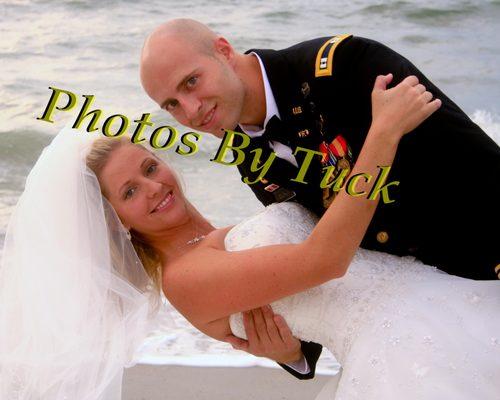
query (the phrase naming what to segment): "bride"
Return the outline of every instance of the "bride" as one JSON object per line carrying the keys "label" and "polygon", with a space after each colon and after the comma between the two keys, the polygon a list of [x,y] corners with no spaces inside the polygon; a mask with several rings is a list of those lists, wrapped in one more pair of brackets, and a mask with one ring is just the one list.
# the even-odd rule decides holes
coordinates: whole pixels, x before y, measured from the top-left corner
{"label": "bride", "polygon": [[[155,155],[125,138],[92,140],[88,134],[64,129],[44,151],[26,181],[26,187],[9,224],[0,274],[0,397],[11,399],[120,399],[122,368],[131,364],[133,352],[155,319],[160,291],[197,329],[221,341],[229,334],[245,337],[241,312],[271,303],[273,309],[285,317],[295,337],[324,344],[344,367],[338,387],[322,395],[338,399],[495,399],[500,391],[500,382],[495,378],[500,366],[500,320],[497,309],[500,298],[500,287],[497,281],[473,281],[449,275],[409,258],[357,249],[378,202],[348,195],[342,191],[320,220],[296,203],[275,204],[235,226],[216,230],[185,198],[173,171]],[[384,77],[377,78],[372,96],[372,125],[352,173],[376,174],[378,165],[391,165],[400,139],[440,107],[440,100],[433,100],[411,75],[391,90],[384,90]],[[357,188],[368,192],[370,181]]]}

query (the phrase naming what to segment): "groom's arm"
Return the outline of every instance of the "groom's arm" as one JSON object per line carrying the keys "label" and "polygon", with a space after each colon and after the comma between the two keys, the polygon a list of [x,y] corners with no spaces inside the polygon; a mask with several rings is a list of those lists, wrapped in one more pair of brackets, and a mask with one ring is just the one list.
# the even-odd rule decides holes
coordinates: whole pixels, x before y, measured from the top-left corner
{"label": "groom's arm", "polygon": [[269,305],[243,314],[243,321],[248,341],[230,335],[226,340],[236,349],[242,350],[259,357],[265,357],[274,360],[283,368],[297,378],[302,380],[314,378],[316,365],[318,359],[321,353],[322,346],[312,342],[304,342],[300,341],[293,336],[286,322],[282,316],[275,315]]}
{"label": "groom's arm", "polygon": [[306,380],[315,378],[315,373],[316,365],[322,351],[322,345],[312,342],[300,341],[301,347],[302,355],[301,359],[297,362],[286,364],[277,363],[288,372],[297,378],[301,380]]}

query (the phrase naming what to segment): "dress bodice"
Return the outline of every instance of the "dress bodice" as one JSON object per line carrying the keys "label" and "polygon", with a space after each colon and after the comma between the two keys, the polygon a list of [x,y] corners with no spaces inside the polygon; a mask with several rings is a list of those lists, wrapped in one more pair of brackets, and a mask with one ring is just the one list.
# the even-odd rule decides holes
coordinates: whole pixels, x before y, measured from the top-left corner
{"label": "dress bodice", "polygon": [[[460,288],[456,287],[457,281],[468,281],[457,277],[452,277],[432,267],[424,265],[413,257],[399,257],[380,252],[358,249],[345,276],[326,282],[321,285],[282,299],[271,304],[274,312],[284,317],[294,335],[300,339],[323,344],[334,354],[338,361],[342,363],[353,342],[361,335],[377,333],[384,336],[384,341],[397,345],[400,340],[393,328],[409,317],[415,307],[446,307],[441,303],[448,297],[441,292],[459,294]],[[317,219],[313,214],[295,202],[271,204],[261,212],[245,220],[231,229],[225,238],[225,247],[229,252],[267,245],[285,243],[298,243],[306,239],[315,226]],[[241,312],[230,316],[230,326],[235,335],[245,338]],[[477,293],[471,291],[459,296],[468,296],[473,299],[477,297]],[[417,304],[416,297],[427,304]],[[436,294],[436,284],[440,289]]]}

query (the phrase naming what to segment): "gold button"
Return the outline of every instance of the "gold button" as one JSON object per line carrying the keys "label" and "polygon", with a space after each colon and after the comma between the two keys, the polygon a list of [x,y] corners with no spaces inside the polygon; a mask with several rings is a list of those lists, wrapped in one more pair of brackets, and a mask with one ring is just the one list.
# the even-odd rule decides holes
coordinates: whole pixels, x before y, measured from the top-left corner
{"label": "gold button", "polygon": [[380,243],[386,243],[388,241],[389,237],[388,233],[385,231],[380,231],[376,236],[377,241]]}
{"label": "gold button", "polygon": [[495,269],[495,273],[498,273],[496,274],[500,273],[500,264],[499,264],[495,267],[494,271]]}

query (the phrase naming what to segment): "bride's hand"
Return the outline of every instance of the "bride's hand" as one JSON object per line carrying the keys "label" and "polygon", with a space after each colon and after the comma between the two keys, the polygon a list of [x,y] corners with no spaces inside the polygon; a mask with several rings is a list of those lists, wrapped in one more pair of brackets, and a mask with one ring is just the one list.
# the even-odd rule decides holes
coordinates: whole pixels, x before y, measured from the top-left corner
{"label": "bride's hand", "polygon": [[441,100],[437,99],[432,100],[433,95],[427,91],[424,85],[420,84],[418,78],[413,75],[408,76],[396,86],[390,89],[386,88],[393,78],[392,74],[377,76],[371,96],[372,100],[372,127],[375,127],[383,135],[398,142],[402,136],[414,129],[433,113],[441,106]]}

